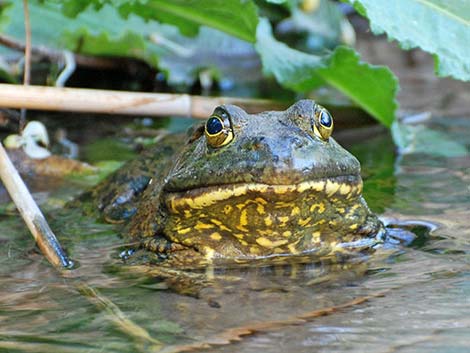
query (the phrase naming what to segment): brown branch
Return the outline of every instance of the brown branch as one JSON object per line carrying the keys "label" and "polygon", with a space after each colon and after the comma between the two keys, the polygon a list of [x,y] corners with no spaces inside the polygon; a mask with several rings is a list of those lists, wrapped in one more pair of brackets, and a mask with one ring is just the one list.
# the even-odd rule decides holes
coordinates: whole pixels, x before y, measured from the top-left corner
{"label": "brown branch", "polygon": [[[25,50],[25,45],[17,41],[10,37],[3,34],[0,34],[0,45],[1,45],[14,50],[24,52]],[[33,51],[34,53],[34,48]]]}
{"label": "brown branch", "polygon": [[178,116],[200,118],[206,119],[217,105],[226,104],[236,104],[250,112],[258,112],[266,110],[277,110],[286,108],[286,104],[267,100],[226,97],[211,97],[193,96],[186,94],[180,94],[146,93],[118,91],[38,86],[25,86],[9,84],[0,84],[0,107],[13,108],[23,108],[40,110],[119,114],[157,116]]}
{"label": "brown branch", "polygon": [[[78,66],[87,67],[98,69],[115,69],[124,67],[124,61],[128,62],[132,61],[131,59],[115,58],[109,58],[90,56],[79,54],[74,54],[74,59]],[[54,49],[42,46],[31,46],[31,51],[32,55],[42,58],[46,58],[51,61],[58,61],[63,60],[64,55],[64,51]],[[26,45],[4,34],[0,34],[0,44],[13,50],[24,52]],[[128,71],[134,71],[133,69]]]}
{"label": "brown branch", "polygon": [[40,249],[50,263],[59,268],[69,268],[72,264],[64,252],[42,213],[32,197],[22,179],[13,165],[1,143],[0,144],[0,178],[8,191],[12,199],[24,220]]}

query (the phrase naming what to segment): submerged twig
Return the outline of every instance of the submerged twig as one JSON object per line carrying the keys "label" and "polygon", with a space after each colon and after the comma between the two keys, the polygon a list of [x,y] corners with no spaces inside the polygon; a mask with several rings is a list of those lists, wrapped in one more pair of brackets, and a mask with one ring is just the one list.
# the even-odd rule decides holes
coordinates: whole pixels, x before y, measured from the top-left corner
{"label": "submerged twig", "polygon": [[69,260],[49,226],[44,216],[35,202],[26,186],[10,160],[2,144],[0,142],[0,177],[7,190],[42,252],[49,262],[56,267],[63,268],[68,268],[72,266],[72,262]]}
{"label": "submerged twig", "polygon": [[250,112],[258,112],[266,110],[277,110],[286,108],[286,104],[281,103],[270,100],[227,97],[212,97],[194,96],[186,94],[150,93],[70,88],[64,88],[41,86],[24,86],[9,84],[0,84],[0,106],[11,108],[22,108],[42,110],[118,114],[158,116],[191,116],[195,118],[207,118],[218,104],[236,104]]}
{"label": "submerged twig", "polygon": [[118,306],[109,299],[98,292],[87,284],[80,284],[77,288],[81,294],[85,296],[88,300],[101,309],[104,309],[110,316],[110,318],[113,323],[119,330],[135,340],[138,343],[150,344],[152,347],[147,347],[146,351],[158,351],[163,345],[163,343],[152,337],[150,335],[146,330],[132,321],[120,310]]}

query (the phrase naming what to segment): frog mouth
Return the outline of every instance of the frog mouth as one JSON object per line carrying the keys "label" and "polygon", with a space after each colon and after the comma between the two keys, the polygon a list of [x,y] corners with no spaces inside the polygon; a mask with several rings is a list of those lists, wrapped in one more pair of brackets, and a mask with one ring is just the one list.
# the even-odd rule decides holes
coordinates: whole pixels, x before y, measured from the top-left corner
{"label": "frog mouth", "polygon": [[293,184],[240,183],[215,185],[195,188],[184,191],[170,192],[166,195],[166,205],[170,211],[177,213],[185,209],[202,209],[232,198],[241,197],[250,194],[256,194],[269,199],[269,194],[277,197],[288,196],[294,198],[305,192],[312,193],[317,193],[327,198],[332,197],[348,199],[352,197],[356,197],[362,193],[362,180],[360,175],[348,175],[344,176],[330,177],[313,180],[304,181]]}

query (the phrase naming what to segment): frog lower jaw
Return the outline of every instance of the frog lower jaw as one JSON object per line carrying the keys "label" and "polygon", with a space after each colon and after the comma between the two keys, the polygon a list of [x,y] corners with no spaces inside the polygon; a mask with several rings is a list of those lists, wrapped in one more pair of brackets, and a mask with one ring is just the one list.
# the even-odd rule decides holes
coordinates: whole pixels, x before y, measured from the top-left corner
{"label": "frog lower jaw", "polygon": [[356,197],[362,193],[362,178],[358,175],[349,175],[305,181],[295,184],[273,185],[261,183],[249,183],[226,185],[211,186],[192,189],[186,191],[169,193],[166,195],[165,202],[168,210],[173,213],[179,213],[187,209],[202,209],[233,197],[239,197],[249,193],[258,193],[265,196],[271,194],[278,196],[283,195],[295,197],[307,191],[321,194],[326,197],[338,197],[348,199],[352,197]]}

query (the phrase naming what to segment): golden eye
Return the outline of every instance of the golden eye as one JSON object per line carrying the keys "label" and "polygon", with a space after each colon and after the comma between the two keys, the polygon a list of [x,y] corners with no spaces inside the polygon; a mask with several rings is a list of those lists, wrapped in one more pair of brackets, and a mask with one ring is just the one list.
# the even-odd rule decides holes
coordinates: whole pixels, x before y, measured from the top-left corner
{"label": "golden eye", "polygon": [[326,141],[331,135],[333,131],[333,119],[330,113],[324,108],[318,105],[315,112],[313,128],[315,135],[322,139]]}
{"label": "golden eye", "polygon": [[208,144],[212,147],[219,147],[229,144],[233,139],[233,133],[228,115],[225,111],[216,110],[212,116],[207,120],[205,127],[205,133],[207,140]]}

